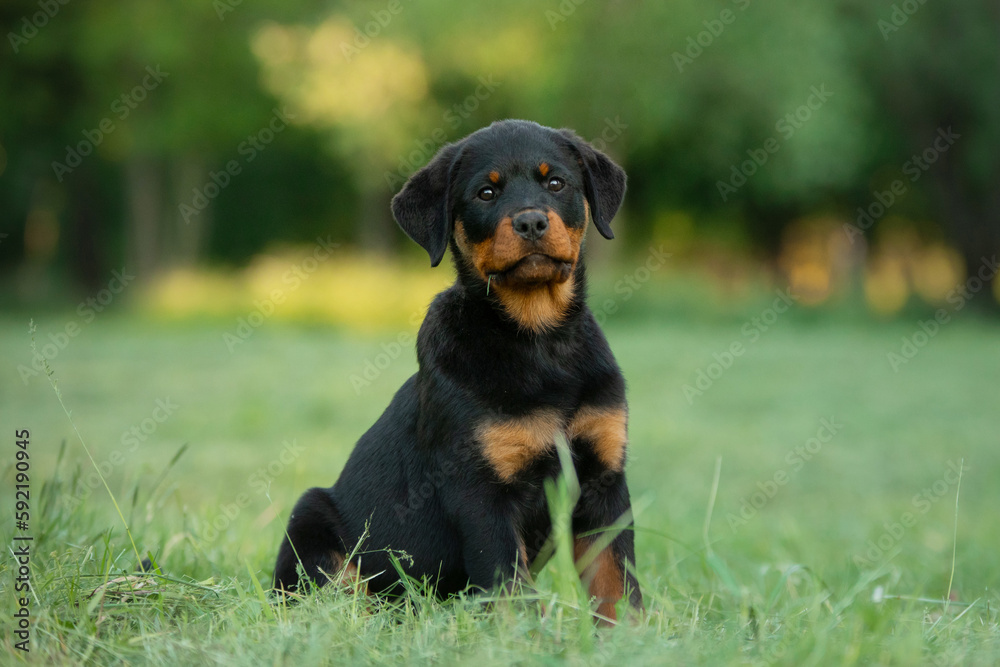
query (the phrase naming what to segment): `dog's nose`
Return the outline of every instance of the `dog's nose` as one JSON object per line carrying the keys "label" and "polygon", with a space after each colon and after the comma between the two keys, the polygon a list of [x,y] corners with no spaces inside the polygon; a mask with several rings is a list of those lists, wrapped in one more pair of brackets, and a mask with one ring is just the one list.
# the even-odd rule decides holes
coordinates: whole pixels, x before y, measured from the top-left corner
{"label": "dog's nose", "polygon": [[523,238],[530,241],[535,241],[542,237],[548,228],[548,219],[545,213],[535,210],[530,210],[521,213],[514,217],[513,222],[513,228],[516,233]]}

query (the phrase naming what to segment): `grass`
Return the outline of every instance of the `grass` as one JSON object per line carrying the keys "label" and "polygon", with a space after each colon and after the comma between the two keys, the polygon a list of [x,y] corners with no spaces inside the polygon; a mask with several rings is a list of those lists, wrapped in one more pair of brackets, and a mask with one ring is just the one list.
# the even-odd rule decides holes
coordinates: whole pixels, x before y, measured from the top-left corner
{"label": "grass", "polygon": [[[639,622],[597,632],[567,584],[566,563],[555,558],[533,593],[488,606],[473,596],[438,603],[417,583],[401,604],[379,606],[352,591],[327,589],[292,608],[273,605],[265,593],[284,523],[293,501],[309,486],[332,484],[357,437],[372,423],[416,364],[411,348],[393,355],[397,329],[374,335],[270,320],[230,354],[222,337],[236,325],[230,320],[166,321],[104,313],[50,359],[71,423],[43,374],[22,381],[15,366],[31,362],[26,316],[0,318],[0,346],[5,352],[0,410],[5,435],[0,493],[13,499],[15,429],[30,429],[32,570],[30,655],[14,651],[15,565],[9,551],[0,571],[4,663],[17,658],[45,664],[503,664],[995,664],[1000,660],[997,480],[1000,471],[999,332],[997,325],[968,318],[950,323],[895,373],[885,357],[917,330],[918,318],[875,324],[863,318],[797,311],[784,315],[752,344],[740,329],[770,302],[752,300],[712,313],[638,299],[630,309],[609,317],[605,329],[630,385],[630,480],[636,510],[638,571],[649,611]],[[151,554],[160,574],[135,575],[136,555],[108,492],[94,473],[73,424],[101,467],[142,556]],[[736,340],[747,350],[690,403],[682,391]],[[70,315],[49,315],[37,323],[39,346],[64,327]],[[15,535],[12,513],[4,511],[0,524],[5,544]],[[369,360],[375,371],[359,386]]]}

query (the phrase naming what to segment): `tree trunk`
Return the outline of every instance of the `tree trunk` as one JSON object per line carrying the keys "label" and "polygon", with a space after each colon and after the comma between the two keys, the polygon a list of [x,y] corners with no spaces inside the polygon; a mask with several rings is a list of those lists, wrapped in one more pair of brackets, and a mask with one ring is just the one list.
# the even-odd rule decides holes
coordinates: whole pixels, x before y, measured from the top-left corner
{"label": "tree trunk", "polygon": [[176,160],[172,166],[172,197],[164,218],[173,229],[174,240],[170,259],[173,266],[193,266],[202,258],[211,227],[212,215],[212,207],[211,203],[203,210],[194,215],[183,216],[180,211],[180,205],[192,206],[195,190],[204,187],[206,170],[203,161],[191,155],[185,155]]}
{"label": "tree trunk", "polygon": [[130,157],[125,166],[126,177],[125,181],[127,204],[126,243],[127,251],[127,268],[135,274],[138,282],[149,282],[160,267],[163,238],[162,227],[163,196],[162,171],[157,162],[152,157]]}
{"label": "tree trunk", "polygon": [[941,170],[933,173],[934,193],[940,210],[949,223],[947,229],[965,263],[967,275],[981,280],[985,277],[982,288],[972,296],[970,302],[977,310],[994,313],[1000,312],[1000,307],[993,289],[998,277],[994,274],[995,257],[1000,251],[1000,195],[996,191],[984,196],[971,194],[961,172],[952,161],[948,160]]}
{"label": "tree trunk", "polygon": [[105,256],[101,251],[105,243],[102,232],[102,216],[101,211],[102,197],[95,178],[89,169],[81,169],[70,182],[69,238],[72,248],[70,252],[70,265],[75,284],[89,293],[97,290],[108,279],[104,274],[108,269]]}

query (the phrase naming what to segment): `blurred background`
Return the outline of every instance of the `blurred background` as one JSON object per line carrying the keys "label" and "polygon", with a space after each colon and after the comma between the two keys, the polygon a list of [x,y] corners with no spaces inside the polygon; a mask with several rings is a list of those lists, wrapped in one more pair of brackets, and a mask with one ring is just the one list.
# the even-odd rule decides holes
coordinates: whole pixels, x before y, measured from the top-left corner
{"label": "blurred background", "polygon": [[[356,287],[358,274],[378,280],[364,258],[405,262],[421,254],[394,225],[387,203],[403,181],[441,146],[497,119],[516,117],[574,129],[621,162],[631,178],[624,209],[616,225],[621,242],[591,249],[618,258],[662,244],[672,254],[671,271],[689,270],[724,289],[739,290],[760,279],[789,283],[810,307],[852,297],[877,316],[890,316],[915,303],[938,306],[1000,246],[1000,19],[995,3],[875,3],[844,0],[807,6],[792,2],[510,2],[489,8],[445,2],[239,2],[45,3],[9,0],[0,9],[6,44],[0,70],[0,290],[7,306],[92,295],[124,265],[146,292],[141,306],[158,311],[219,311],[268,288],[268,268],[254,259],[280,248],[309,247],[320,236],[338,244],[345,260],[322,267]],[[352,315],[350,288],[289,309],[352,326],[383,319],[363,289]],[[975,305],[995,310],[998,293],[991,278]]]}
{"label": "blurred background", "polygon": [[[53,475],[61,442],[68,442],[67,506],[95,513],[97,527],[119,521],[45,378],[44,361],[54,370],[75,423],[116,490],[151,521],[146,543],[183,572],[231,570],[234,552],[267,569],[292,502],[308,486],[331,484],[354,443],[416,366],[412,338],[433,295],[454,279],[449,266],[429,269],[426,254],[395,228],[389,198],[443,145],[500,118],[523,118],[574,129],[625,167],[630,183],[612,243],[590,234],[591,302],[630,383],[632,489],[649,509],[639,523],[697,545],[716,461],[724,459],[713,536],[736,539],[740,556],[852,567],[913,497],[964,459],[962,544],[968,544],[969,586],[996,583],[995,481],[1000,465],[995,378],[1000,371],[996,254],[1000,247],[1000,7],[994,2],[728,0],[657,2],[559,0],[480,3],[398,0],[364,2],[4,0],[0,10],[0,280],[0,418],[11,427],[32,429],[40,473]],[[925,520],[903,542],[917,582],[945,586],[953,516],[942,491]],[[643,577],[659,577],[674,558],[672,543],[641,535]],[[81,545],[79,514],[67,513],[61,539]],[[167,481],[152,483],[185,443],[190,446]],[[815,439],[830,419],[839,425],[832,445]],[[792,477],[779,492],[760,495],[782,470]]]}

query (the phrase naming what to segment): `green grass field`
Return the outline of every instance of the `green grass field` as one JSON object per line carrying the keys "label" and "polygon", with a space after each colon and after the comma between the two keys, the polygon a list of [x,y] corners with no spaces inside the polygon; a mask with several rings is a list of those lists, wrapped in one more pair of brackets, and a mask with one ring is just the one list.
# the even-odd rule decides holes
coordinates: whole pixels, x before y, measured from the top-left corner
{"label": "green grass field", "polygon": [[[742,305],[738,315],[700,316],[679,307],[639,308],[607,318],[606,333],[629,382],[631,416],[629,478],[637,513],[637,564],[648,610],[640,620],[596,631],[557,564],[542,574],[536,594],[489,607],[473,597],[438,603],[416,589],[403,603],[374,610],[368,599],[329,587],[296,608],[275,607],[264,594],[288,511],[306,487],[332,484],[356,440],[383,410],[393,392],[416,367],[412,347],[392,345],[400,331],[365,336],[323,326],[268,322],[230,352],[223,337],[233,322],[166,322],[109,313],[89,324],[49,361],[74,424],[108,480],[141,555],[151,551],[164,576],[131,577],[137,558],[121,520],[43,372],[23,382],[16,366],[31,364],[27,316],[0,320],[3,507],[13,507],[17,429],[30,429],[31,653],[15,650],[16,573],[13,512],[5,509],[0,525],[8,552],[0,573],[4,663],[175,664],[587,664],[990,665],[1000,663],[1000,529],[1000,326],[971,319],[948,323],[896,372],[886,358],[919,329],[917,316],[886,324],[820,313],[788,312],[752,340],[743,325],[767,308],[768,299]],[[42,347],[73,315],[41,317],[35,339]],[[681,388],[695,384],[701,370],[717,378],[690,402]],[[725,350],[741,342],[745,351],[722,370]],[[362,384],[367,363],[385,366]]]}

